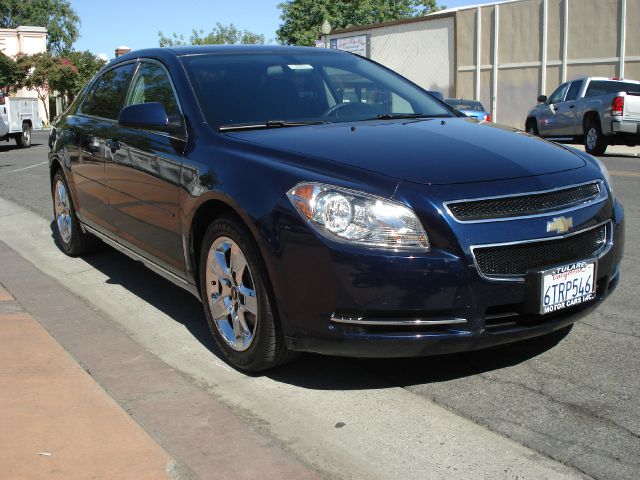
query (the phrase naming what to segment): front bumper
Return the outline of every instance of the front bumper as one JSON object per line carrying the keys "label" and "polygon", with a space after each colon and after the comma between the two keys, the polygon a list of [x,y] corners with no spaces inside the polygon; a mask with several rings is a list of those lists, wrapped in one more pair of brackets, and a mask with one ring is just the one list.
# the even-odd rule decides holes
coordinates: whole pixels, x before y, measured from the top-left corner
{"label": "front bumper", "polygon": [[[281,241],[287,244],[278,252],[277,265],[271,273],[288,349],[351,357],[404,357],[432,355],[479,349],[547,334],[571,324],[592,312],[615,289],[620,277],[620,267],[624,246],[624,212],[620,203],[606,203],[574,213],[576,225],[611,221],[611,246],[598,260],[596,300],[544,316],[531,311],[531,288],[525,281],[493,281],[480,275],[470,253],[473,242],[488,243],[497,236],[532,236],[547,219],[524,219],[497,231],[493,225],[476,226],[456,225],[455,235],[460,241],[457,247],[447,238],[447,227],[441,220],[422,218],[425,225],[445,225],[440,229],[432,227],[429,232],[434,248],[425,256],[363,251],[354,247],[331,245],[309,234],[305,227],[292,217],[292,223],[281,227]],[[415,205],[416,199],[407,198],[407,203]],[[447,242],[448,248],[438,248]]]}

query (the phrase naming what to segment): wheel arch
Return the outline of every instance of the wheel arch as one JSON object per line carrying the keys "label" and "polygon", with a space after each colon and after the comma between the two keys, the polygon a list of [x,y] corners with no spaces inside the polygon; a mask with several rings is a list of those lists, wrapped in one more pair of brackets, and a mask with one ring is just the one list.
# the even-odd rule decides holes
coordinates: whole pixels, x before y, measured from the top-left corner
{"label": "wheel arch", "polygon": [[[199,289],[200,285],[199,272],[199,262],[201,251],[202,242],[207,229],[212,222],[216,219],[224,215],[231,216],[245,226],[252,236],[254,242],[258,243],[255,234],[254,229],[252,229],[246,216],[241,214],[238,209],[233,207],[231,203],[219,198],[212,198],[204,201],[198,206],[193,215],[189,226],[188,255],[189,268],[193,275],[194,280]],[[258,250],[261,254],[262,252],[258,245]]]}
{"label": "wheel arch", "polygon": [[61,161],[56,157],[52,157],[50,161],[49,167],[50,173],[50,186],[53,182],[53,179],[55,175],[55,173],[59,170],[64,171]]}
{"label": "wheel arch", "polygon": [[583,131],[586,136],[587,125],[588,127],[589,122],[593,119],[597,120],[600,125],[601,125],[601,121],[599,113],[596,111],[590,110],[592,111],[585,112],[583,116]]}
{"label": "wheel arch", "polygon": [[532,123],[535,123],[536,127],[538,122],[536,117],[531,115],[530,115],[526,118],[525,123],[525,131],[526,131],[528,126]]}

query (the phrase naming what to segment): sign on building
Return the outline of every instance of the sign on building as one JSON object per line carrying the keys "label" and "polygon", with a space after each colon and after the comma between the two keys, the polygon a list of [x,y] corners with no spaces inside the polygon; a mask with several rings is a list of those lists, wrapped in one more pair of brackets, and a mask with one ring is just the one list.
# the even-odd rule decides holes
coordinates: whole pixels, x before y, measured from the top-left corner
{"label": "sign on building", "polygon": [[369,57],[369,34],[361,35],[331,39],[330,43],[330,47],[336,49],[360,55],[365,57]]}

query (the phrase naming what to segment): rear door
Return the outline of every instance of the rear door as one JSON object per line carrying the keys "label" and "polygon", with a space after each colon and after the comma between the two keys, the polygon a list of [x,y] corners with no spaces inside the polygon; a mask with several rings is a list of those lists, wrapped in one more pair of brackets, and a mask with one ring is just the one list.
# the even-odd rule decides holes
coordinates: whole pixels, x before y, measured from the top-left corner
{"label": "rear door", "polygon": [[[106,165],[106,173],[112,217],[119,239],[124,245],[177,275],[184,276],[185,262],[180,223],[179,206],[179,187],[185,138],[158,131],[145,130],[120,126],[110,136],[110,161]],[[177,96],[168,72],[161,63],[144,59],[137,67],[123,106],[152,102],[161,102],[171,123],[184,123]]]}
{"label": "rear door", "polygon": [[90,87],[77,114],[71,115],[65,120],[64,133],[67,143],[73,181],[71,186],[77,201],[76,207],[85,222],[106,234],[113,230],[108,202],[105,172],[105,161],[108,161],[106,143],[117,128],[117,116],[121,107],[135,63],[128,63],[111,69],[103,73]]}

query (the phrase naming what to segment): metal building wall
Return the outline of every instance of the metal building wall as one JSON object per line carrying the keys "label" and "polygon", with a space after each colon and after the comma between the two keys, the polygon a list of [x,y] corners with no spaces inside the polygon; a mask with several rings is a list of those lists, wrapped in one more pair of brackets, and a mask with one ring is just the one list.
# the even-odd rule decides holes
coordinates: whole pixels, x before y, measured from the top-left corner
{"label": "metal building wall", "polygon": [[370,58],[400,73],[425,89],[441,91],[446,97],[452,95],[455,78],[455,48],[454,15],[434,17],[426,21],[394,22],[388,25],[374,26],[370,28],[344,30],[329,36],[329,40],[357,35],[369,35]]}
{"label": "metal building wall", "polygon": [[456,15],[456,48],[458,61],[456,71],[455,93],[457,97],[478,98],[490,109],[496,121],[519,128],[523,128],[527,110],[535,105],[537,96],[542,93],[549,94],[563,81],[582,76],[616,76],[640,80],[640,0],[522,0],[495,4],[469,9],[460,9]]}

